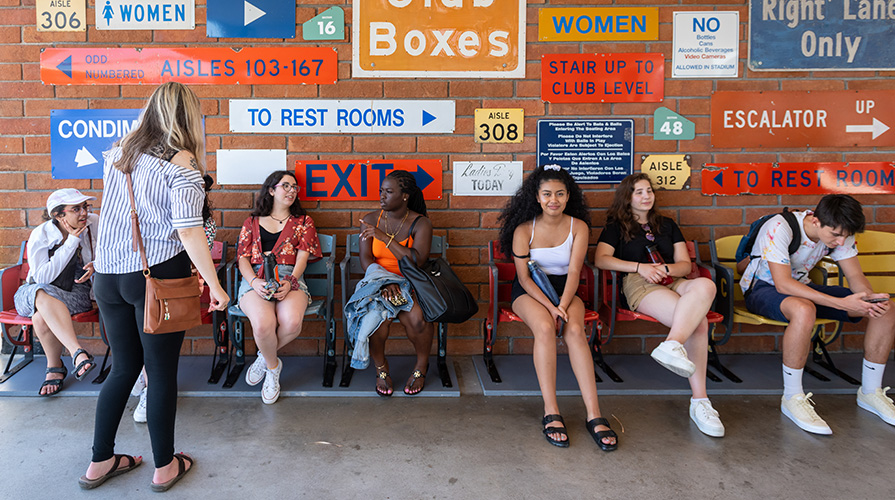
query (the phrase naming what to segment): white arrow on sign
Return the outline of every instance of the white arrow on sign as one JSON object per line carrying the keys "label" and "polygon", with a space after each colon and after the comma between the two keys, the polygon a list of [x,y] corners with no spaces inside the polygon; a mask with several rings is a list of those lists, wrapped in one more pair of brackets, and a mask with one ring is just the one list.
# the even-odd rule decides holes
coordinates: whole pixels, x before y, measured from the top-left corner
{"label": "white arrow on sign", "polygon": [[75,161],[78,168],[98,163],[97,159],[89,152],[86,147],[81,147],[77,152],[75,157]]}
{"label": "white arrow on sign", "polygon": [[861,133],[872,132],[872,140],[876,139],[880,135],[891,128],[875,118],[874,117],[872,125],[846,125],[846,133]]}
{"label": "white arrow on sign", "polygon": [[262,16],[266,15],[266,12],[262,10],[256,6],[252,4],[247,1],[244,1],[244,27],[250,24]]}

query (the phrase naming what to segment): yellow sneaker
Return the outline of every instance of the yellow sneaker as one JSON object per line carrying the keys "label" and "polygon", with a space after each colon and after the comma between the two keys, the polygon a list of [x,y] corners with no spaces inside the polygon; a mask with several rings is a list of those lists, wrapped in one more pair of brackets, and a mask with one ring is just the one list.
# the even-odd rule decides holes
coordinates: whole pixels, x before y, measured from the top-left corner
{"label": "yellow sneaker", "polygon": [[885,422],[891,425],[895,425],[895,406],[892,399],[885,394],[891,387],[877,388],[874,393],[864,394],[860,388],[857,392],[857,405],[861,408],[877,415]]}

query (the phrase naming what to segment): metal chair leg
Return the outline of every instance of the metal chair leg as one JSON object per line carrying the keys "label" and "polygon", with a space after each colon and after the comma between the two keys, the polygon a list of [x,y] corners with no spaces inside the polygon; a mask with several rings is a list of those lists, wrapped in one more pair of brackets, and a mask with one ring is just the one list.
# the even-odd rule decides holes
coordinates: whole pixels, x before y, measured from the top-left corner
{"label": "metal chair leg", "polygon": [[[33,342],[25,329],[31,326],[23,326],[21,331],[16,341],[22,341],[29,340],[29,344],[23,345],[17,345],[11,342],[13,347],[4,370],[0,379],[0,383],[4,382],[33,361],[34,357],[34,351]],[[23,350],[23,358],[13,366],[13,362],[20,346]]]}
{"label": "metal chair leg", "polygon": [[841,378],[852,385],[860,386],[861,382],[836,367],[823,341],[816,338],[813,342],[813,362]]}
{"label": "metal chair leg", "polygon": [[599,367],[613,382],[622,383],[623,379],[611,368],[605,360],[601,348],[600,333],[602,326],[598,324],[597,326],[593,327],[591,336],[589,343],[592,356],[595,366]]}
{"label": "metal chair leg", "polygon": [[[742,379],[741,379],[721,363],[719,355],[718,356],[717,346],[710,337],[708,349],[708,364],[719,372],[726,378],[732,382],[737,383],[742,383]],[[715,381],[720,383],[720,379]]]}
{"label": "metal chair leg", "polygon": [[483,333],[484,341],[483,360],[493,383],[502,383],[502,380],[493,360],[493,333],[492,328],[489,328],[486,322],[483,325]]}

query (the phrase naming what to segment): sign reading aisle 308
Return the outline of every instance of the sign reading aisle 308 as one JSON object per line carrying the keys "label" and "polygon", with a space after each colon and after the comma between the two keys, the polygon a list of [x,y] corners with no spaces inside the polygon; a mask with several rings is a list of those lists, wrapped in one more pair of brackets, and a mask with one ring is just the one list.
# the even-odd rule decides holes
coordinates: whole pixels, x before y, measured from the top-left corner
{"label": "sign reading aisle 308", "polygon": [[475,110],[475,143],[523,143],[524,110],[520,108],[506,109],[481,108]]}

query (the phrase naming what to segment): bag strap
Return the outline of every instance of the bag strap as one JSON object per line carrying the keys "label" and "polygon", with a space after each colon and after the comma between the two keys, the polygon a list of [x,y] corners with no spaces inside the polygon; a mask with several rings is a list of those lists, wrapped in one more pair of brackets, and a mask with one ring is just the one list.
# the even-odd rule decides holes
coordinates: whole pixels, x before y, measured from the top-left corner
{"label": "bag strap", "polygon": [[131,213],[130,215],[133,241],[132,244],[133,251],[139,251],[141,256],[144,277],[150,277],[150,272],[143,241],[139,226],[138,216],[136,210],[132,178],[130,173],[126,173],[127,188],[129,200],[131,207]]}
{"label": "bag strap", "polygon": [[413,230],[417,222],[423,217],[422,215],[418,215],[413,221],[410,227],[408,232],[408,236],[412,236],[413,232]]}

